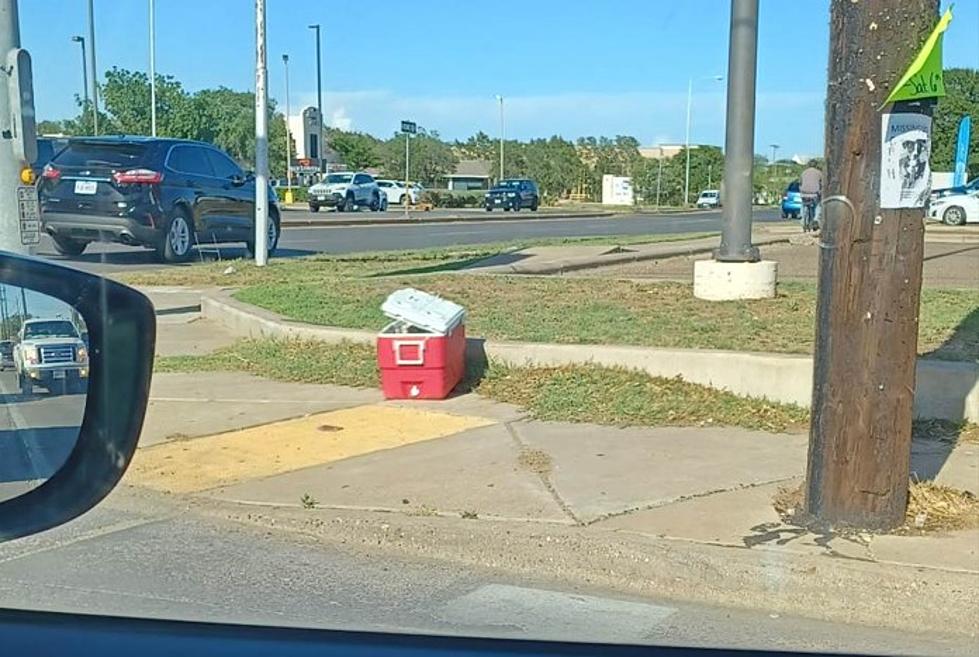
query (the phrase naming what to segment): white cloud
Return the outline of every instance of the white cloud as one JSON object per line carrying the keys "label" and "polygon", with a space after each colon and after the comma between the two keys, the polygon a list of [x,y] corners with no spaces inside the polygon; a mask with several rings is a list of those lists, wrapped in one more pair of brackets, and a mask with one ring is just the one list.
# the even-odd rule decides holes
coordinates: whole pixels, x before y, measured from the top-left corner
{"label": "white cloud", "polygon": [[352,119],[348,116],[345,107],[338,107],[331,112],[329,123],[330,127],[336,128],[345,131],[349,131],[352,129],[353,123]]}

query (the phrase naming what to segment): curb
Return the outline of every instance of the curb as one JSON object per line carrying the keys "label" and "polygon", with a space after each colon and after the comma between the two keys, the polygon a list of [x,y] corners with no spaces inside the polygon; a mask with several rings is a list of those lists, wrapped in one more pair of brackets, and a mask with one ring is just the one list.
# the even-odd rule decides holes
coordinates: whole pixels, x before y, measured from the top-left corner
{"label": "curb", "polygon": [[348,219],[329,220],[325,219],[311,219],[307,220],[295,219],[282,220],[282,229],[339,226],[376,226],[399,225],[417,225],[466,222],[493,223],[507,222],[536,219],[584,219],[589,218],[612,217],[618,213],[610,212],[586,213],[567,214],[561,213],[518,214],[508,216],[492,217],[455,215],[443,217],[413,218],[410,214],[408,218]]}
{"label": "curb", "polygon": [[[476,270],[468,273],[543,275],[558,274],[567,272],[674,257],[695,255],[713,252],[719,245],[719,235],[699,240],[677,241],[672,247],[669,243],[658,245],[662,248],[649,248],[645,251],[635,247],[619,247],[622,252],[596,256],[583,256],[541,263],[537,265],[516,263],[511,265],[501,266],[506,268],[481,272]],[[760,237],[751,241],[755,245],[765,245],[789,242],[789,235],[781,236]]]}
{"label": "curb", "polygon": [[[493,342],[470,337],[467,347],[467,360],[479,363],[491,358],[517,365],[555,366],[589,364],[627,368],[666,378],[680,377],[684,380],[741,395],[809,407],[812,393],[813,367],[811,356],[715,350],[673,349],[635,346]],[[232,334],[242,337],[296,338],[334,343],[345,341],[374,344],[376,332],[313,325],[286,320],[277,314],[233,299],[230,289],[202,293],[201,316],[227,328]],[[979,363],[944,361],[918,358],[914,413],[918,417],[979,422]]]}
{"label": "curb", "polygon": [[374,554],[423,557],[471,567],[491,567],[512,574],[563,583],[586,583],[631,595],[664,597],[672,600],[788,614],[824,620],[905,630],[910,627],[970,635],[973,629],[961,619],[971,617],[979,601],[979,573],[889,562],[850,560],[769,547],[747,547],[617,531],[596,527],[585,528],[528,522],[413,517],[397,513],[377,513],[328,508],[308,510],[207,499],[196,502],[195,510],[224,519],[309,536],[321,541],[368,549]]}

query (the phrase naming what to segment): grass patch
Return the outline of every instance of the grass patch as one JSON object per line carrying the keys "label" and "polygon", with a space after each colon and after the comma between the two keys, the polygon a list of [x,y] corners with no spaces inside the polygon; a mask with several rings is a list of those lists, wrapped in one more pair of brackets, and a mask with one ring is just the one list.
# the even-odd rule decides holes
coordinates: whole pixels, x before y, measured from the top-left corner
{"label": "grass patch", "polygon": [[[918,534],[979,528],[979,500],[970,492],[956,489],[929,481],[913,481],[909,483],[907,508],[903,524],[887,533],[904,534]],[[779,488],[772,501],[774,508],[783,520],[795,525],[800,522],[805,525],[813,520],[804,513],[804,495],[802,486]]]}
{"label": "grass patch", "polygon": [[219,371],[243,372],[279,381],[342,385],[352,387],[377,387],[379,383],[374,346],[347,342],[334,344],[312,341],[290,340],[246,339],[206,355],[157,357],[154,369],[155,373]]}
{"label": "grass patch", "polygon": [[580,422],[618,426],[734,426],[774,432],[799,431],[808,426],[809,412],[801,407],[743,397],[677,379],[651,377],[643,373],[624,369],[588,365],[553,368],[512,367],[496,363],[477,389],[481,395],[527,408],[536,418],[542,420]]}
{"label": "grass patch", "polygon": [[[657,347],[738,350],[787,353],[812,353],[815,310],[815,286],[807,283],[780,283],[778,298],[749,301],[711,302],[694,298],[689,285],[678,283],[543,277],[517,277],[456,274],[443,276],[393,276],[380,279],[354,279],[324,278],[254,285],[238,291],[236,298],[298,321],[349,328],[379,329],[386,321],[379,307],[389,293],[404,286],[415,286],[451,299],[469,309],[468,332],[492,340],[590,344],[622,344]],[[919,353],[947,360],[979,360],[979,322],[973,322],[976,293],[966,290],[924,290],[920,326]]]}
{"label": "grass patch", "polygon": [[[495,361],[489,367],[483,380],[473,384],[476,392],[491,399],[523,406],[539,419],[625,426],[733,426],[777,432],[800,430],[808,423],[808,412],[798,407],[742,397],[676,379],[654,378],[639,372],[595,366],[553,368],[512,367]],[[159,357],[156,362],[155,372],[240,371],[276,380],[376,388],[379,384],[374,346],[349,343],[330,344],[316,341],[248,339],[205,356]]]}

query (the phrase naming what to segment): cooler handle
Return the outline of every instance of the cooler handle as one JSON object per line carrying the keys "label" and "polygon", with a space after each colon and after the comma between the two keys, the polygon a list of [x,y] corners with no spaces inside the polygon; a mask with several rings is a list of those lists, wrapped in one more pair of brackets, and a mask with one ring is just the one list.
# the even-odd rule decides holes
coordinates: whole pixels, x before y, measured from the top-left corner
{"label": "cooler handle", "polygon": [[[396,340],[393,344],[395,360],[395,365],[423,365],[424,361],[425,341],[418,341],[412,340],[410,341]],[[402,358],[401,348],[407,346],[413,346],[418,348],[418,358]]]}

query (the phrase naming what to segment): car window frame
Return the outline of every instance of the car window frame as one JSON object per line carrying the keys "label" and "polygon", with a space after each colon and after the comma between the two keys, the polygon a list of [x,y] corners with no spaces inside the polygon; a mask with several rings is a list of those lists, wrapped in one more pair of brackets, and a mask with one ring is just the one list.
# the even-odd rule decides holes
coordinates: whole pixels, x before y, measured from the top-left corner
{"label": "car window frame", "polygon": [[[207,153],[207,158],[212,166],[213,177],[222,180],[231,180],[237,177],[244,180],[245,176],[243,168],[231,157],[219,149],[211,147],[201,147],[201,149]],[[212,157],[222,160],[230,164],[234,171],[233,175],[225,176],[219,176]]]}
{"label": "car window frame", "polygon": [[210,150],[206,147],[194,144],[174,144],[168,151],[164,164],[165,168],[179,174],[216,179],[217,178],[209,159],[205,152],[203,155],[203,160],[210,169],[210,173],[200,173],[179,169],[171,163],[175,152],[179,149],[198,150],[202,152]]}

